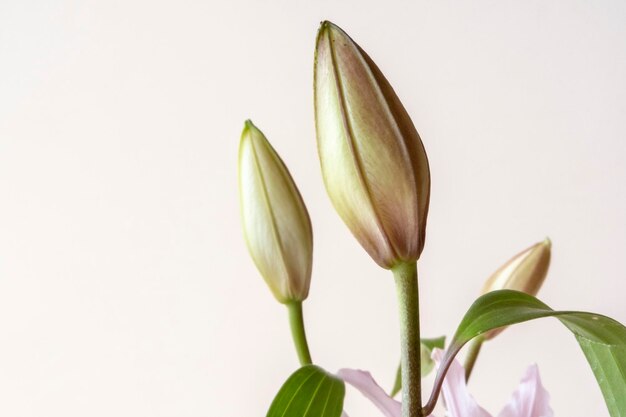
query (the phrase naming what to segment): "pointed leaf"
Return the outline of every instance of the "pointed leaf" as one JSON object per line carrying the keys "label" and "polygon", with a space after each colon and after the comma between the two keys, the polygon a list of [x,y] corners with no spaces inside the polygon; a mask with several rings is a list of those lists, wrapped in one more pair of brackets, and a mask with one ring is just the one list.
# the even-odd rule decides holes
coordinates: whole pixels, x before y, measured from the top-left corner
{"label": "pointed leaf", "polygon": [[341,417],[345,391],[345,385],[342,380],[328,373],[318,366],[312,365],[307,365],[294,372],[283,385],[271,405],[266,417]]}
{"label": "pointed leaf", "polygon": [[500,290],[485,294],[477,299],[467,312],[457,330],[445,355],[437,375],[432,395],[424,409],[429,413],[434,407],[445,375],[454,358],[464,344],[473,338],[490,330],[543,317],[556,317],[575,335],[594,373],[602,391],[611,417],[626,417],[626,327],[611,318],[593,313],[572,311],[555,311],[534,297],[521,292],[509,290]]}

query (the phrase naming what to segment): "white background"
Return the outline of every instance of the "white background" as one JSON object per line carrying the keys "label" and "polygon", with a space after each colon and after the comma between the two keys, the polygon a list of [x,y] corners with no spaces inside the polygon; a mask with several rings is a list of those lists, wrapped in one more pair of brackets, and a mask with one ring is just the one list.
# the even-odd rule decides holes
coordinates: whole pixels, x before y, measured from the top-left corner
{"label": "white background", "polygon": [[[540,296],[554,308],[593,310],[626,322],[626,186],[626,4],[622,1],[412,1],[408,2],[306,1],[0,1],[0,415],[10,417],[130,416],[134,417],[263,416],[282,381],[297,367],[283,306],[275,303],[246,253],[239,221],[236,176],[237,146],[244,119],[251,118],[267,135],[288,164],[308,206],[315,233],[314,277],[305,310],[312,353],[316,362],[332,371],[344,366],[369,369],[384,387],[391,386],[399,351],[394,288],[390,273],[377,267],[353,239],[330,206],[322,184],[316,150],[312,102],[312,68],[315,34],[321,19],[332,19],[356,39],[387,75],[418,127],[430,158],[433,187],[426,248],[420,262],[423,335],[451,334],[488,275],[513,254],[548,235],[554,242],[552,268]],[[553,319],[512,327],[484,348],[470,385],[479,402],[494,414],[505,404],[528,363],[538,362],[557,417],[608,416],[594,378],[571,334]],[[355,417],[377,416],[375,409],[350,390],[345,407]]]}

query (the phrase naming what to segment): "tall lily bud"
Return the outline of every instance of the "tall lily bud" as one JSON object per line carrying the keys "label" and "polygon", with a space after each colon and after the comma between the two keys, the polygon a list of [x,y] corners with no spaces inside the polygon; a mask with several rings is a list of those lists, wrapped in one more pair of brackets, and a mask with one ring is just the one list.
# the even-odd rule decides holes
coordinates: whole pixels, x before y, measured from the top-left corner
{"label": "tall lily bud", "polygon": [[[529,294],[535,296],[538,292],[546,277],[549,267],[551,256],[551,242],[547,237],[546,239],[533,245],[515,256],[503,265],[488,278],[483,288],[482,294],[495,290],[506,289],[521,291]],[[483,336],[487,340],[491,339],[501,332],[505,328],[498,328],[487,333]]]}
{"label": "tall lily bud", "polygon": [[286,166],[259,129],[248,120],[243,128],[239,151],[239,187],[241,211],[245,238],[248,249],[258,269],[278,301],[282,303],[293,301],[301,301],[307,298],[309,289],[312,264],[312,230],[309,215],[299,192]]}
{"label": "tall lily bud", "polygon": [[318,148],[325,185],[334,207],[353,234],[368,253],[381,267],[390,268],[399,263],[417,260],[423,250],[430,191],[430,176],[427,158],[422,142],[409,116],[389,83],[373,61],[343,30],[329,22],[323,22],[318,33],[315,61],[315,111]]}

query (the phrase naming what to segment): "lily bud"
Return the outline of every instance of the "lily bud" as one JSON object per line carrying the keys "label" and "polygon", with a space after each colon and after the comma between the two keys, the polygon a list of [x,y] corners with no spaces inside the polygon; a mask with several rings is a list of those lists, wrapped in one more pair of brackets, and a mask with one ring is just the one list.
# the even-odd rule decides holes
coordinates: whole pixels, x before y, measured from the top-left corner
{"label": "lily bud", "polygon": [[239,150],[239,182],[240,202],[244,233],[248,249],[258,269],[278,301],[282,303],[293,301],[301,301],[307,298],[309,289],[312,265],[312,230],[309,215],[299,192],[286,166],[259,129],[250,121],[246,121],[242,134]]}
{"label": "lily bud", "polygon": [[[516,255],[491,275],[486,282],[483,288],[482,294],[497,290],[506,289],[521,291],[529,294],[535,296],[538,292],[546,277],[549,267],[551,256],[551,241],[547,238],[543,241],[537,243]],[[483,336],[487,340],[491,339],[501,332],[505,328],[498,328],[487,333]]]}
{"label": "lily bud", "polygon": [[353,234],[368,253],[382,268],[390,268],[399,263],[418,260],[423,248],[430,192],[430,176],[427,158],[422,142],[409,116],[389,83],[373,61],[343,30],[329,22],[323,22],[317,37],[314,84],[316,125],[318,148],[325,185],[334,207]]}

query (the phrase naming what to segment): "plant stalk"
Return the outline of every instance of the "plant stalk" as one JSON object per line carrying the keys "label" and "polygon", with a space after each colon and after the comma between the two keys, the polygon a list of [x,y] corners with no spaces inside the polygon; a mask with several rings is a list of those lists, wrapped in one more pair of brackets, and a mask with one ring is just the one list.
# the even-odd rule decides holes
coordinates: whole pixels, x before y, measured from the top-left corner
{"label": "plant stalk", "polygon": [[300,362],[301,366],[312,364],[312,362],[305,331],[303,318],[302,303],[301,301],[291,301],[286,304],[288,310],[289,320],[292,336],[297,354]]}
{"label": "plant stalk", "polygon": [[469,381],[470,376],[474,367],[475,363],[480,351],[482,345],[485,339],[481,336],[477,336],[479,337],[474,338],[470,344],[469,349],[466,356],[464,365],[465,371],[465,377],[466,381]]}
{"label": "plant stalk", "polygon": [[397,264],[392,269],[395,280],[399,307],[401,342],[402,403],[402,417],[422,417],[421,388],[421,360],[419,314],[419,304],[417,270],[416,262]]}

